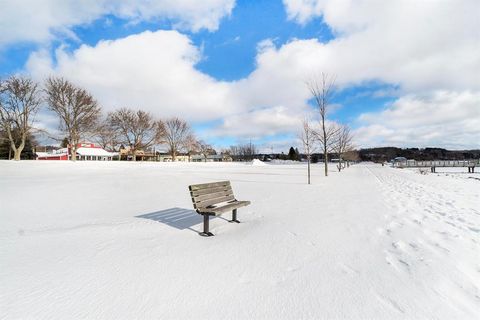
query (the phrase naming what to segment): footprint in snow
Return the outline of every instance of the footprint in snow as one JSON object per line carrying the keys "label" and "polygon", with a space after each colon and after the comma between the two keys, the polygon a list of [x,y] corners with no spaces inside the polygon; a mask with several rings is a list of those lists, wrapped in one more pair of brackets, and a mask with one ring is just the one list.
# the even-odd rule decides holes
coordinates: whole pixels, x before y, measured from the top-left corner
{"label": "footprint in snow", "polygon": [[343,263],[339,263],[339,266],[343,273],[344,272],[346,274],[353,275],[357,275],[358,273],[358,271],[357,271],[351,267]]}
{"label": "footprint in snow", "polygon": [[401,306],[394,300],[387,297],[383,297],[378,294],[376,294],[377,299],[381,302],[386,306],[390,308],[399,313],[404,314],[405,312]]}
{"label": "footprint in snow", "polygon": [[289,272],[295,272],[299,270],[301,268],[296,266],[290,266],[292,267],[288,267],[286,270]]}
{"label": "footprint in snow", "polygon": [[409,246],[415,251],[418,251],[419,249],[419,247],[416,243],[412,242],[408,244],[410,245]]}

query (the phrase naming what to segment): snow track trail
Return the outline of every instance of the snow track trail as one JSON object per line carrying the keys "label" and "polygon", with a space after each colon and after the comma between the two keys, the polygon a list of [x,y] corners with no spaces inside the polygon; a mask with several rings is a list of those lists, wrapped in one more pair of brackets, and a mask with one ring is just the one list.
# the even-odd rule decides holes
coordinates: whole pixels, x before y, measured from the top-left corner
{"label": "snow track trail", "polygon": [[[422,174],[371,164],[354,165],[338,174],[332,164],[329,177],[323,177],[323,165],[312,165],[312,185],[306,185],[306,165],[248,165],[237,163],[171,163],[0,161],[0,319],[279,319],[477,319],[480,311],[480,180],[457,174]],[[222,180],[230,180],[237,199],[251,201],[251,205],[238,211],[240,224],[227,223],[228,215],[210,220],[210,228],[216,237],[200,238],[196,232],[202,229],[202,218],[193,211],[187,185]]]}
{"label": "snow track trail", "polygon": [[[447,298],[444,302],[454,308],[478,315],[480,304],[480,240],[478,227],[480,223],[480,185],[471,182],[471,188],[459,188],[456,181],[447,184],[437,183],[428,177],[406,170],[368,166],[367,169],[376,177],[384,200],[389,208],[389,212],[384,214],[385,224],[377,229],[379,235],[392,245],[384,250],[386,262],[397,272],[407,277],[414,277],[420,280],[431,279],[431,293]],[[450,179],[444,176],[433,174],[434,180]],[[474,263],[470,265],[466,262],[472,258]]]}

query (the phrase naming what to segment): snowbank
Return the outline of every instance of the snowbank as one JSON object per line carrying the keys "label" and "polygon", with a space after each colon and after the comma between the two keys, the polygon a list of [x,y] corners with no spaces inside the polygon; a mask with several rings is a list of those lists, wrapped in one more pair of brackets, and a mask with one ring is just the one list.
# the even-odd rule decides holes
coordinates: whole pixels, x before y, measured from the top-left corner
{"label": "snowbank", "polygon": [[[355,165],[338,174],[333,166],[329,178],[323,177],[323,166],[312,166],[312,185],[306,185],[306,165],[265,166],[262,170],[239,163],[156,163],[37,161],[26,162],[0,161],[0,318],[79,319],[131,319],[135,318],[222,319],[374,318],[379,319],[475,319],[480,312],[479,296],[480,236],[479,181],[474,179],[456,179],[443,175],[423,175],[376,165]],[[211,230],[216,237],[202,238],[196,233],[202,229],[202,218],[193,211],[187,188],[189,184],[230,179],[238,200],[250,200],[253,204],[238,211],[239,224],[231,224],[220,218],[211,219]]]}
{"label": "snowbank", "polygon": [[268,165],[264,162],[258,159],[254,159],[250,164],[253,166],[266,166]]}

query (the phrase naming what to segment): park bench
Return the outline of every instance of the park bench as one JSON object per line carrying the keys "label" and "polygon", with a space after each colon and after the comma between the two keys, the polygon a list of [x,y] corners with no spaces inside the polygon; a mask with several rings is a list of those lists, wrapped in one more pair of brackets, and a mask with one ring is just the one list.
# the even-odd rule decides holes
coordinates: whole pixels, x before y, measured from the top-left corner
{"label": "park bench", "polygon": [[214,236],[209,230],[209,216],[219,216],[224,213],[231,211],[232,213],[232,218],[229,222],[241,223],[237,219],[237,209],[249,205],[251,201],[239,201],[235,199],[231,186],[230,181],[223,181],[219,182],[191,185],[190,184],[189,189],[194,208],[198,214],[203,215],[204,221],[203,232],[199,233],[202,236]]}

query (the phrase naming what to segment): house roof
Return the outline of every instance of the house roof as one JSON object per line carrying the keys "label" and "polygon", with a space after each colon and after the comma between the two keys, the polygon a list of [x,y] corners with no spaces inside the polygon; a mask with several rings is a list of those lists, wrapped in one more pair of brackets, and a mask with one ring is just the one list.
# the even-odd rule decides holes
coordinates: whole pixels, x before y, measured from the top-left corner
{"label": "house roof", "polygon": [[111,156],[116,155],[101,148],[89,148],[81,147],[77,149],[77,154],[78,154],[82,156]]}

